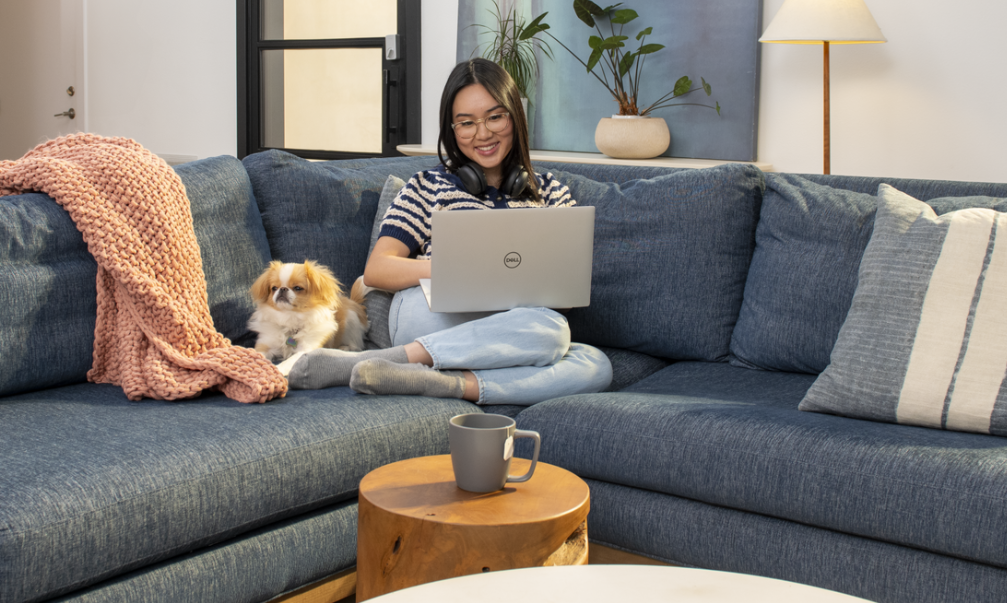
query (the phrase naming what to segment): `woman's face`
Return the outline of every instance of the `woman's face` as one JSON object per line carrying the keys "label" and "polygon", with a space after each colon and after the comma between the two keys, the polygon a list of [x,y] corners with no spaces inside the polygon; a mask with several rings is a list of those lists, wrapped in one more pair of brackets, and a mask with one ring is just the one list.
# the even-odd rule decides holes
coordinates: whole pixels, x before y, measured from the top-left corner
{"label": "woman's face", "polygon": [[[486,126],[486,122],[478,124],[475,136],[466,140],[455,134],[456,141],[461,152],[473,162],[481,166],[489,184],[493,186],[499,186],[502,179],[502,164],[512,148],[513,138],[513,129],[512,120],[508,119],[507,124],[500,132],[491,132]],[[452,122],[456,123],[469,120],[474,121],[484,119],[493,114],[506,112],[504,108],[481,84],[472,84],[463,88],[456,94],[452,109]]]}

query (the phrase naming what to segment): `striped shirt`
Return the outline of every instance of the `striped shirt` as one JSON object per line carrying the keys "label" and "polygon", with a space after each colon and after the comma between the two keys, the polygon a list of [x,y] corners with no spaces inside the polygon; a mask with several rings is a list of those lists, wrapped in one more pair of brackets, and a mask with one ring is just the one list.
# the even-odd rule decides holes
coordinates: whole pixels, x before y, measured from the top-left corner
{"label": "striped shirt", "polygon": [[539,207],[567,207],[576,205],[570,194],[569,189],[549,173],[536,175],[543,201],[541,205],[531,199],[514,199],[492,187],[488,188],[483,198],[476,197],[466,191],[460,179],[455,175],[448,173],[442,166],[415,174],[403,187],[383,217],[379,237],[387,236],[395,238],[407,246],[412,256],[430,259],[432,252],[431,227],[432,212],[465,209],[493,209]]}

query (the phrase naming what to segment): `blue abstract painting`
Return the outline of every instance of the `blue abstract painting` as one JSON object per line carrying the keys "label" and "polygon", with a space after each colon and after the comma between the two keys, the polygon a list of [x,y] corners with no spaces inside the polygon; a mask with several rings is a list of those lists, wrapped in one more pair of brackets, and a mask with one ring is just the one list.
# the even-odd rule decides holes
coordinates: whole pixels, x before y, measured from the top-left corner
{"label": "blue abstract painting", "polygon": [[[671,145],[665,156],[743,161],[756,161],[759,87],[759,37],[761,33],[762,0],[634,0],[619,7],[634,9],[640,17],[624,26],[628,49],[637,48],[636,33],[648,27],[653,27],[646,43],[663,44],[665,48],[647,57],[640,94],[642,108],[672,90],[677,79],[687,74],[698,87],[702,77],[712,86],[712,97],[701,90],[684,97],[682,103],[720,104],[721,113],[705,107],[691,106],[668,107],[656,110],[652,115],[666,119],[671,133]],[[541,150],[595,152],[594,135],[599,119],[618,113],[618,105],[610,93],[567,50],[546,36],[541,37],[551,45],[553,60],[537,52],[540,72],[528,103],[532,148]],[[499,9],[507,15],[512,9],[527,22],[547,10],[545,20],[552,28],[548,31],[586,62],[591,52],[587,38],[599,34],[576,17],[572,0],[498,0]],[[460,0],[459,7],[457,58],[460,62],[479,55],[490,34],[473,23],[495,27],[495,0]]]}

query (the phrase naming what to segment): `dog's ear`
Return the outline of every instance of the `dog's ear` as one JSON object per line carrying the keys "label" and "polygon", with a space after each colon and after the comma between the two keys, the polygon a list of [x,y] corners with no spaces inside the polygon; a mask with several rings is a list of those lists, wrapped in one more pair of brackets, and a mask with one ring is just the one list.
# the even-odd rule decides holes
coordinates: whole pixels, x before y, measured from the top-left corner
{"label": "dog's ear", "polygon": [[311,260],[306,260],[304,266],[306,277],[312,294],[320,301],[329,306],[336,304],[341,293],[341,285],[329,268]]}
{"label": "dog's ear", "polygon": [[271,289],[274,273],[283,264],[278,261],[272,261],[261,275],[257,279],[250,288],[249,292],[255,302],[260,303],[265,303],[271,296]]}

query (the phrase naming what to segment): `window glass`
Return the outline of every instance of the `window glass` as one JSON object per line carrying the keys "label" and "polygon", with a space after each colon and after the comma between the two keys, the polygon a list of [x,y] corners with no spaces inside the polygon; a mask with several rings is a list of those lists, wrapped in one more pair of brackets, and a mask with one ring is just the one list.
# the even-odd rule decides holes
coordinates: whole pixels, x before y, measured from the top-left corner
{"label": "window glass", "polygon": [[263,40],[335,39],[381,37],[397,33],[397,0],[368,0],[364,2],[352,2],[343,0],[260,0],[260,6],[262,26],[261,31]]}
{"label": "window glass", "polygon": [[372,153],[382,153],[382,50],[378,48],[340,48],[336,49],[305,49],[263,50],[262,55],[262,143],[264,147]]}

